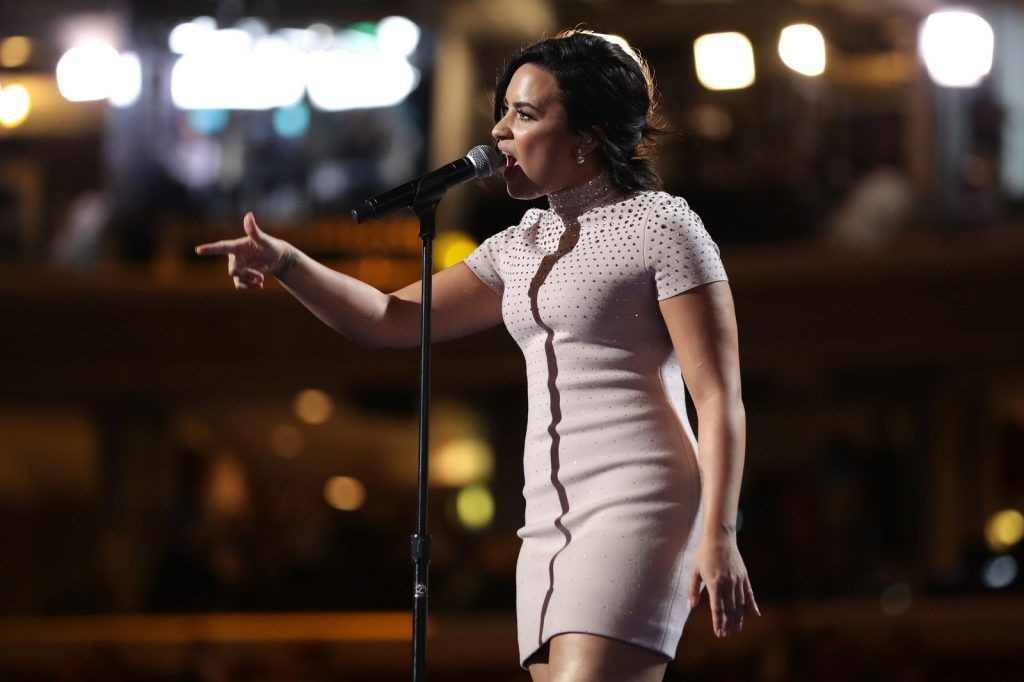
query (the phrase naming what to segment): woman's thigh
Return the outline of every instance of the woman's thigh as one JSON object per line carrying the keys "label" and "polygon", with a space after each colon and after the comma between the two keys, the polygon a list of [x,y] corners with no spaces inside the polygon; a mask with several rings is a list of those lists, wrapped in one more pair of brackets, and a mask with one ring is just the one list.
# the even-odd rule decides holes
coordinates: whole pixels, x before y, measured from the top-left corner
{"label": "woman's thigh", "polygon": [[532,682],[662,682],[668,663],[662,655],[635,645],[599,635],[579,633],[564,633],[552,637],[547,662],[529,665]]}

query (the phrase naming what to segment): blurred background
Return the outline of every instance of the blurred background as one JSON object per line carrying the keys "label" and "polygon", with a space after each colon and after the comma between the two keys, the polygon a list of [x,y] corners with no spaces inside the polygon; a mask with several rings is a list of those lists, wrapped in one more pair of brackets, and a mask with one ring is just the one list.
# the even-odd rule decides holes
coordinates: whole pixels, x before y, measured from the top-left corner
{"label": "blurred background", "polygon": [[[948,7],[937,0],[395,0],[1,1],[0,25],[0,680],[399,680],[411,677],[409,536],[415,528],[418,350],[365,350],[328,330],[275,283],[259,294],[234,291],[223,261],[194,257],[194,243],[240,235],[243,212],[254,210],[263,228],[332,266],[390,292],[418,279],[420,246],[415,220],[403,215],[357,227],[347,214],[359,200],[453,159],[490,138],[491,88],[504,59],[526,42],[578,25],[622,37],[646,56],[660,85],[663,115],[677,132],[662,144],[659,166],[666,190],[687,197],[721,247],[737,303],[748,432],[739,542],[764,614],[724,641],[713,637],[706,599],[689,620],[668,680],[999,680],[1019,677],[1024,663],[1024,580],[1020,575],[1024,516],[1024,1],[980,0]],[[514,572],[523,513],[521,455],[526,413],[523,357],[501,328],[434,347],[432,414],[430,668],[439,680],[524,680],[515,645]],[[526,210],[497,179],[453,190],[440,207],[437,268],[454,263]]]}

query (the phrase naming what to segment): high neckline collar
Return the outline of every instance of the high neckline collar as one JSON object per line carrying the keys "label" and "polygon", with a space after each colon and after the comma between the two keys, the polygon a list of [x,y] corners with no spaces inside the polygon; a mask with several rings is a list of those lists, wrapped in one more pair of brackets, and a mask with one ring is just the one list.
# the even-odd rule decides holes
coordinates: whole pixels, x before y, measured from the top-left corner
{"label": "high neckline collar", "polygon": [[588,181],[547,195],[551,209],[557,215],[564,220],[577,218],[584,213],[598,206],[608,203],[619,195],[617,187],[611,182],[607,171],[602,171],[599,175]]}

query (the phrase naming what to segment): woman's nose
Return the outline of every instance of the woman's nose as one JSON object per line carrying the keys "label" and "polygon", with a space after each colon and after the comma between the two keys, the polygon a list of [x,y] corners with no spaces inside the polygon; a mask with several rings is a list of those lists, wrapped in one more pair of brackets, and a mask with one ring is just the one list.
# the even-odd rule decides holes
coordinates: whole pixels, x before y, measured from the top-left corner
{"label": "woman's nose", "polygon": [[491,133],[492,137],[496,140],[500,140],[508,137],[509,130],[506,121],[507,115],[501,118],[493,127]]}

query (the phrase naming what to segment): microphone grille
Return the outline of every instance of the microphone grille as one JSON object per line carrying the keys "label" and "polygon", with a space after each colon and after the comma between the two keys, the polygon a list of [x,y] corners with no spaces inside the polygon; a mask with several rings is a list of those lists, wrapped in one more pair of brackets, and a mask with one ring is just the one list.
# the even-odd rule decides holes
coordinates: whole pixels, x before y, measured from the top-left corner
{"label": "microphone grille", "polygon": [[497,151],[494,147],[487,145],[478,145],[471,149],[467,155],[467,157],[475,170],[475,178],[482,179],[491,176],[501,167],[501,163],[499,155]]}

